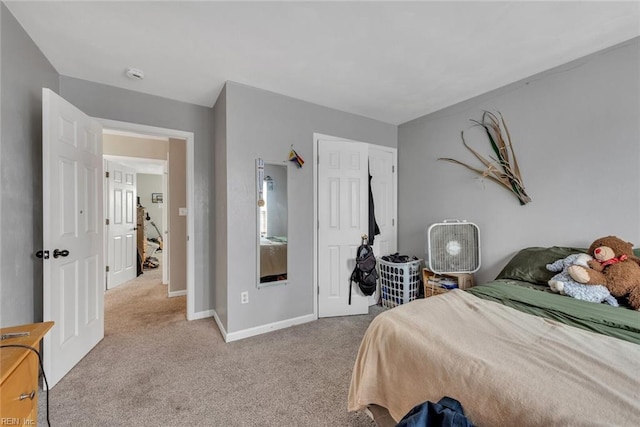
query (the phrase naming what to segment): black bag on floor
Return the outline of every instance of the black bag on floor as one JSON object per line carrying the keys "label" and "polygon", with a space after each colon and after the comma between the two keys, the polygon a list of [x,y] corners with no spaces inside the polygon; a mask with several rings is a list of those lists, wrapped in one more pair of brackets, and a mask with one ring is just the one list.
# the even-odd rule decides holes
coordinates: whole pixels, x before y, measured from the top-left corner
{"label": "black bag on floor", "polygon": [[403,418],[395,427],[474,427],[470,420],[465,416],[463,408],[459,401],[450,397],[445,396],[436,403],[428,401],[416,406],[407,414]]}
{"label": "black bag on floor", "polygon": [[351,304],[352,284],[356,282],[363,294],[367,296],[371,295],[375,292],[377,283],[378,273],[376,269],[376,259],[371,246],[363,242],[357,250],[356,265],[350,277],[349,301],[349,305]]}

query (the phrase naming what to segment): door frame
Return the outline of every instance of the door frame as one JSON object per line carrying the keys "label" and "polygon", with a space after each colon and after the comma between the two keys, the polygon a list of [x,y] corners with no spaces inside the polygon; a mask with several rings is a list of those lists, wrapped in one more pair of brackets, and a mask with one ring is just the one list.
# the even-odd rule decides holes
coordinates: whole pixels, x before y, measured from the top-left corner
{"label": "door frame", "polygon": [[208,317],[195,312],[195,240],[196,236],[194,230],[194,200],[195,192],[194,185],[195,181],[194,160],[194,133],[185,131],[164,128],[127,122],[99,118],[95,118],[104,128],[128,132],[186,140],[186,169],[187,187],[186,191],[187,211],[187,283],[187,307],[186,314],[187,320],[195,320],[204,317]]}
{"label": "door frame", "polygon": [[[319,226],[318,209],[318,144],[320,139],[336,141],[363,143],[383,149],[395,150],[394,155],[394,161],[397,169],[397,148],[385,146],[364,141],[358,141],[351,139],[313,132],[313,159],[312,163],[313,173],[312,171],[313,179],[313,273],[312,277],[313,309],[313,319],[318,320],[318,295],[319,291],[318,276],[318,230]],[[397,170],[394,176],[395,207],[394,208],[397,228]]]}

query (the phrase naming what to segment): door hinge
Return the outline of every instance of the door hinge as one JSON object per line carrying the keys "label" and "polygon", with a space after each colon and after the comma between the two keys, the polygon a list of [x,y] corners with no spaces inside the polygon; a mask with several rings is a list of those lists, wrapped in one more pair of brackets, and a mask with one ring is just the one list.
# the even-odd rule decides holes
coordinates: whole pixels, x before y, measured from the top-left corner
{"label": "door hinge", "polygon": [[110,220],[108,219],[105,220],[106,225],[110,225]]}
{"label": "door hinge", "polygon": [[395,219],[392,219],[392,226],[395,226]]}
{"label": "door hinge", "polygon": [[106,171],[105,173],[105,177],[108,178],[110,177],[110,175],[109,171]]}
{"label": "door hinge", "polygon": [[106,272],[109,272],[110,270],[109,266],[106,266]]}
{"label": "door hinge", "polygon": [[392,173],[396,172],[395,171],[395,165],[392,165]]}

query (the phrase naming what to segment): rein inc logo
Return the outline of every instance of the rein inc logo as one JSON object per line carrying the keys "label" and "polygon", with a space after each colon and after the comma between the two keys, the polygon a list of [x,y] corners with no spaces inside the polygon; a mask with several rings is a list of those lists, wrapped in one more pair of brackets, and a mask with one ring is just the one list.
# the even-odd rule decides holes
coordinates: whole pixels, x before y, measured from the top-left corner
{"label": "rein inc logo", "polygon": [[28,426],[32,425],[35,426],[36,424],[35,420],[27,418],[17,418],[3,417],[1,418],[0,419],[0,425],[5,426]]}

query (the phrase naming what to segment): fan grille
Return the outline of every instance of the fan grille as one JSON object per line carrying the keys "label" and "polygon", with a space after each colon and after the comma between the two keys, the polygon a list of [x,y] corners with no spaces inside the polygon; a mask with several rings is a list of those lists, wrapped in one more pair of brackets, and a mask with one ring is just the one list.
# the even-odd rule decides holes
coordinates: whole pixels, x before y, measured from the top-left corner
{"label": "fan grille", "polygon": [[480,266],[479,231],[478,227],[474,224],[465,222],[459,223],[441,223],[432,225],[429,229],[428,236],[428,252],[429,266],[430,270],[436,273],[472,273],[478,270]]}

